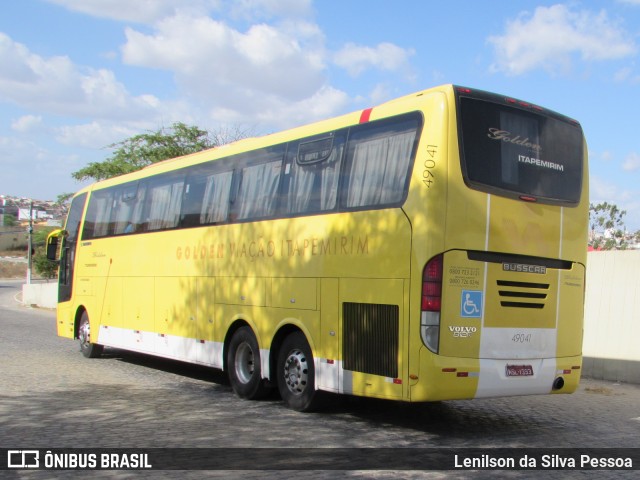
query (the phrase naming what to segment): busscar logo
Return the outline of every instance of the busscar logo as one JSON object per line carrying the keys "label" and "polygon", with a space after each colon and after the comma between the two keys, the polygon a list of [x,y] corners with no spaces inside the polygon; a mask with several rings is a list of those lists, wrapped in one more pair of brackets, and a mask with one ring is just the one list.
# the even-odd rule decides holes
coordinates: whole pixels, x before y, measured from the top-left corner
{"label": "busscar logo", "polygon": [[8,450],[7,455],[7,468],[39,468],[40,464],[39,459],[39,450]]}
{"label": "busscar logo", "polygon": [[511,263],[505,262],[501,265],[503,266],[503,271],[520,272],[527,273],[542,274],[546,274],[546,267],[541,265],[532,265],[516,263]]}

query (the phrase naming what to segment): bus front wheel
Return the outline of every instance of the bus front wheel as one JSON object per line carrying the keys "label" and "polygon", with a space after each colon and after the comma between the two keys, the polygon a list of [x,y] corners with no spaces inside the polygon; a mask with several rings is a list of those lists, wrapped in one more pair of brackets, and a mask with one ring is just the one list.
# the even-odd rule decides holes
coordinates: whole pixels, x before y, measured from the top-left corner
{"label": "bus front wheel", "polygon": [[80,349],[83,355],[87,358],[97,358],[102,354],[103,346],[90,342],[90,324],[89,317],[86,311],[83,311],[78,328],[78,337],[80,344]]}
{"label": "bus front wheel", "polygon": [[262,398],[268,394],[270,390],[266,381],[262,377],[260,353],[258,343],[252,331],[249,327],[245,326],[237,330],[233,335],[229,344],[227,356],[227,364],[229,372],[229,379],[234,391],[239,397],[247,399],[257,399]]}
{"label": "bus front wheel", "polygon": [[318,407],[319,395],[315,388],[315,371],[314,362],[310,347],[303,332],[295,332],[286,337],[279,351],[277,370],[277,382],[279,391],[283,400],[288,407],[294,410],[304,412],[313,410]]}

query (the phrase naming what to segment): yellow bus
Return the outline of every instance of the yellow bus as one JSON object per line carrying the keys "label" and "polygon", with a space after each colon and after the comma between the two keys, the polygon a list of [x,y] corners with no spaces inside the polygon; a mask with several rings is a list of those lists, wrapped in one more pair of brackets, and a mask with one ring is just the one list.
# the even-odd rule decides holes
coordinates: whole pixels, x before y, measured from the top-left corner
{"label": "yellow bus", "polygon": [[79,339],[83,355],[95,358],[105,345],[227,370],[233,390],[242,398],[255,399],[276,387],[288,407],[302,411],[314,409],[323,391],[414,402],[484,397],[574,392],[580,379],[588,210],[587,150],[580,123],[557,113],[513,98],[446,84],[340,117],[158,163],[137,172],[102,181],[80,191],[72,201],[65,229],[50,237],[51,253],[57,248],[60,264],[57,327],[59,336]]}

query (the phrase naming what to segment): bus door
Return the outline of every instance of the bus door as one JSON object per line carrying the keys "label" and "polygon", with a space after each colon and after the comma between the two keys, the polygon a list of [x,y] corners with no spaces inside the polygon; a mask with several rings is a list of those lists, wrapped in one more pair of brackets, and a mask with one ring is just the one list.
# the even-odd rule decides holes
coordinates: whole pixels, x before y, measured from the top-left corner
{"label": "bus door", "polygon": [[71,299],[73,284],[76,248],[79,235],[79,230],[86,200],[87,193],[83,193],[73,199],[68,216],[66,224],[66,234],[62,238],[62,242],[60,254],[59,285],[58,302],[65,302]]}
{"label": "bus door", "polygon": [[84,193],[74,198],[71,205],[64,230],[58,230],[50,233],[47,239],[47,258],[52,261],[59,261],[58,286],[58,336],[74,338],[74,319],[72,315],[69,302],[72,298],[74,277],[76,250],[80,232],[79,231],[87,195]]}

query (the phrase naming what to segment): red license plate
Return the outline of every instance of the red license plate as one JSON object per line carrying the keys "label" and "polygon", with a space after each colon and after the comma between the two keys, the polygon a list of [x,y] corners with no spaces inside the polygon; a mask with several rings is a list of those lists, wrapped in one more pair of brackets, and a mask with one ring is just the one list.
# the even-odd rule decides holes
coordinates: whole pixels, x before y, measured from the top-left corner
{"label": "red license plate", "polygon": [[509,377],[534,376],[532,365],[506,365],[506,376]]}

